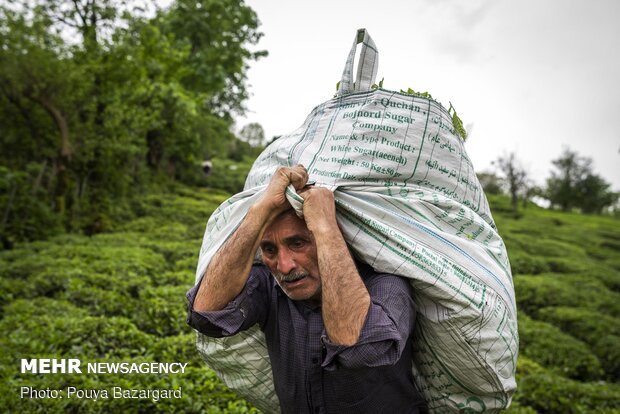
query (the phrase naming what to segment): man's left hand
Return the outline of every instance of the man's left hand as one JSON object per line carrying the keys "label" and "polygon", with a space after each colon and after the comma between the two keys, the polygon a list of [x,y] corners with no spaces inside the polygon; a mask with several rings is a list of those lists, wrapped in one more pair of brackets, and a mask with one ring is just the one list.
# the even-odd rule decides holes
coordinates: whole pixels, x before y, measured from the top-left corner
{"label": "man's left hand", "polygon": [[337,229],[335,201],[333,192],[326,188],[313,186],[302,189],[299,193],[304,199],[303,209],[304,219],[308,228],[313,234],[322,231],[333,231]]}

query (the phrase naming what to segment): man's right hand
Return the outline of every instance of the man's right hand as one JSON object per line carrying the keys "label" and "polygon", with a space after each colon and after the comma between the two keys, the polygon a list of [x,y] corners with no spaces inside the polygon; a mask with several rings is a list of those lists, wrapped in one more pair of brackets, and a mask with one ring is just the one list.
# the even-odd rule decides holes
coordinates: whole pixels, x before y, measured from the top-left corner
{"label": "man's right hand", "polygon": [[264,206],[276,216],[291,207],[285,195],[285,191],[289,184],[292,184],[297,191],[301,190],[306,184],[308,180],[308,173],[306,168],[300,164],[293,167],[282,167],[278,168],[272,177],[270,182],[263,196],[260,201]]}

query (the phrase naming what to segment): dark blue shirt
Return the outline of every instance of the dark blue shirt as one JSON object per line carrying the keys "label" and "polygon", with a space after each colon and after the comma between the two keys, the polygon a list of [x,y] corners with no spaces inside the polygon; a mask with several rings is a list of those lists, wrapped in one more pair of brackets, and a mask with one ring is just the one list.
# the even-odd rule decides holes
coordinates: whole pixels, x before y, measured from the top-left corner
{"label": "dark blue shirt", "polygon": [[331,343],[326,334],[320,306],[304,301],[292,301],[280,288],[264,265],[254,265],[243,291],[221,311],[207,312],[193,312],[193,304],[198,288],[198,284],[188,292],[189,305],[188,322],[193,328],[208,336],[220,337],[233,335],[258,323],[265,334],[271,363],[276,393],[279,399],[282,413],[298,414],[307,413],[386,413],[399,414],[424,412],[425,404],[415,387],[412,372],[411,340],[415,319],[415,313],[410,284],[403,278],[389,274],[376,274],[370,266],[360,265],[358,270],[370,294],[372,302],[358,342],[352,346],[344,346]]}

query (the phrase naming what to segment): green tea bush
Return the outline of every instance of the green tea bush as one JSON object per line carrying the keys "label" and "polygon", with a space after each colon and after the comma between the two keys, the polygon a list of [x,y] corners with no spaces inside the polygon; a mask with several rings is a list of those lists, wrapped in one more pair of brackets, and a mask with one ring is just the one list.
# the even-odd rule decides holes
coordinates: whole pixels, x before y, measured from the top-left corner
{"label": "green tea bush", "polygon": [[118,247],[94,248],[86,254],[86,252],[80,252],[80,261],[82,265],[88,268],[94,273],[98,273],[106,275],[120,275],[126,277],[130,275],[134,276],[151,275],[164,271],[167,267],[164,258],[160,255],[148,249],[136,246],[120,246]]}
{"label": "green tea bush", "polygon": [[96,237],[81,236],[75,239],[63,240],[64,238],[51,240],[40,244],[34,252],[28,248],[17,250],[22,253],[7,264],[4,276],[10,278],[27,278],[36,273],[56,269],[66,272],[72,269],[83,269],[89,273],[99,273],[105,275],[119,274],[124,276],[131,275],[145,275],[157,273],[166,269],[166,263],[163,256],[151,250],[133,245],[108,245],[103,241],[99,242]]}
{"label": "green tea bush", "polygon": [[[127,235],[133,238],[137,235],[143,235],[148,237],[148,240],[182,240],[186,234],[187,230],[187,226],[183,224],[171,222],[167,219],[159,217],[149,216],[143,216],[124,224],[119,227],[120,234]],[[98,235],[103,240],[112,237],[116,238],[118,233]]]}
{"label": "green tea bush", "polygon": [[572,378],[585,381],[599,379],[603,376],[603,370],[598,359],[584,343],[564,333],[559,329],[547,323],[533,320],[521,313],[518,318],[520,343],[519,341],[520,354],[525,356],[559,374]]}
{"label": "green tea bush", "polygon": [[3,268],[2,277],[11,280],[28,279],[32,274],[47,271],[51,269],[71,269],[76,267],[77,263],[69,258],[60,256],[56,253],[50,254],[46,251],[31,250],[26,248],[20,248],[11,251],[18,254],[10,261],[4,261]]}
{"label": "green tea bush", "polygon": [[120,293],[128,298],[137,298],[141,290],[146,286],[150,284],[150,277],[143,275],[137,275],[131,272],[123,273],[124,272],[115,273],[95,272],[90,269],[81,269],[81,277],[77,278],[72,278],[72,283],[68,289],[78,289],[82,286],[99,288],[104,290],[113,291]]}
{"label": "green tea bush", "polygon": [[540,275],[515,277],[514,284],[518,308],[531,316],[536,317],[539,308],[550,306],[562,306],[581,307],[599,311],[616,317],[620,316],[620,294],[609,290],[598,280],[582,275],[563,275],[559,277],[555,274],[546,273]]}
{"label": "green tea bush", "polygon": [[618,382],[620,378],[620,348],[618,345],[620,342],[620,335],[605,335],[598,340],[592,347],[594,353],[598,355],[608,376],[611,381]]}
{"label": "green tea bush", "polygon": [[593,352],[599,359],[609,379],[617,382],[620,378],[620,319],[587,309],[568,307],[547,307],[539,310],[538,317],[556,326],[567,333],[590,345]]}
{"label": "green tea bush", "polygon": [[509,253],[509,257],[512,274],[514,276],[526,274],[533,275],[543,273],[549,271],[549,266],[545,258],[536,256],[516,250]]}
{"label": "green tea bush", "polygon": [[590,261],[588,263],[587,269],[580,272],[583,276],[594,278],[599,280],[606,286],[611,290],[615,291],[616,293],[620,293],[620,271],[615,270],[604,262],[603,263]]}
{"label": "green tea bush", "polygon": [[175,262],[175,269],[180,269],[180,270],[164,272],[153,281],[153,286],[163,286],[168,285],[175,286],[182,285],[189,289],[193,284],[194,286],[195,275],[194,275],[197,262],[197,258],[188,258]]}
{"label": "green tea bush", "polygon": [[189,258],[197,261],[197,257],[200,247],[201,239],[190,239],[192,240],[174,241],[158,241],[144,244],[143,246],[147,247],[157,253],[162,255],[167,263],[171,265],[178,261]]}
{"label": "green tea bush", "polygon": [[586,256],[584,249],[573,244],[566,243],[550,239],[530,238],[527,242],[522,244],[522,249],[527,253],[534,254],[540,256],[545,256],[566,257],[577,258]]}
{"label": "green tea bush", "polygon": [[210,213],[218,207],[220,203],[215,203],[211,200],[182,197],[172,194],[167,195],[149,195],[141,199],[143,215],[165,220],[169,223],[174,223],[175,226],[182,224],[187,226],[191,226],[197,223],[206,223]]}
{"label": "green tea bush", "polygon": [[589,261],[579,257],[547,257],[545,261],[546,261],[550,272],[557,273],[580,273],[585,271],[588,269]]}
{"label": "green tea bush", "polygon": [[620,271],[620,258],[616,256],[616,257],[608,259],[605,262],[607,265],[618,271]]}
{"label": "green tea bush", "polygon": [[237,193],[242,191],[244,186],[247,175],[251,168],[253,163],[253,159],[248,158],[238,161],[215,158],[212,161],[212,168],[210,176],[207,179],[208,186],[213,188],[220,189],[233,194]]}
{"label": "green tea bush", "polygon": [[115,290],[108,290],[92,286],[88,286],[79,280],[73,280],[64,296],[75,305],[83,309],[88,310],[89,314],[95,316],[124,316],[129,318],[134,315],[139,305],[138,301],[125,294],[119,292]]}
{"label": "green tea bush", "polygon": [[541,413],[552,414],[607,414],[617,412],[620,399],[620,388],[617,384],[597,383],[583,383],[562,377],[543,368],[535,362],[525,357],[520,357],[517,366],[517,376],[518,390],[514,398],[519,405],[530,407]]}
{"label": "green tea bush", "polygon": [[620,251],[620,240],[618,239],[619,229],[614,230],[610,228],[608,229],[599,229],[597,233],[600,237],[596,242],[586,245],[586,252],[592,257],[599,260],[617,259],[618,257],[617,251]]}
{"label": "green tea bush", "polygon": [[538,412],[532,408],[530,407],[520,405],[519,403],[513,400],[509,408],[504,411],[503,412],[503,413],[508,414],[538,414]]}
{"label": "green tea bush", "polygon": [[142,332],[128,319],[119,317],[89,317],[86,311],[62,301],[45,298],[36,298],[32,299],[19,299],[6,306],[4,318],[0,322],[0,330],[8,333],[2,342],[13,351],[13,358],[33,358],[38,355],[59,355],[97,357],[128,357],[144,355],[149,347],[150,340],[148,335]]}
{"label": "green tea bush", "polygon": [[157,287],[148,287],[140,293],[140,306],[141,312],[135,312],[134,321],[139,328],[145,332],[160,336],[168,336],[191,332],[191,330],[186,322],[186,308],[185,293],[189,287],[185,286],[161,286]]}

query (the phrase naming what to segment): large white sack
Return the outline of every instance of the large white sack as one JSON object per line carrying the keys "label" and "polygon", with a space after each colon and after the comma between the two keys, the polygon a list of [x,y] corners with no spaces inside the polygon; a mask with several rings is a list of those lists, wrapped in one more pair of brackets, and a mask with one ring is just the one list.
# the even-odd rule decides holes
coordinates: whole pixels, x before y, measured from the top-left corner
{"label": "large white sack", "polygon": [[[433,413],[495,412],[508,406],[516,388],[515,377],[518,342],[515,296],[506,250],[493,221],[486,199],[460,137],[456,133],[451,114],[439,103],[431,99],[372,87],[377,73],[378,51],[364,29],[358,32],[347,61],[337,96],[315,108],[299,129],[276,140],[257,159],[247,178],[245,191],[224,202],[209,219],[201,251],[196,277],[197,283],[213,255],[240,223],[250,207],[261,195],[271,176],[279,166],[306,165],[312,181],[334,191],[337,207],[337,217],[345,238],[358,258],[381,272],[395,273],[411,279],[418,313],[414,342],[414,376]],[[198,334],[198,349],[224,382],[265,412],[279,412],[264,336],[255,328],[231,338],[215,339]],[[356,82],[352,82],[353,63],[357,43],[363,43]],[[292,203],[300,198],[291,193]]]}

